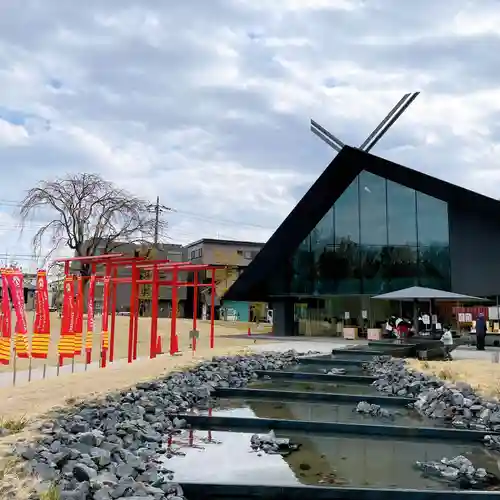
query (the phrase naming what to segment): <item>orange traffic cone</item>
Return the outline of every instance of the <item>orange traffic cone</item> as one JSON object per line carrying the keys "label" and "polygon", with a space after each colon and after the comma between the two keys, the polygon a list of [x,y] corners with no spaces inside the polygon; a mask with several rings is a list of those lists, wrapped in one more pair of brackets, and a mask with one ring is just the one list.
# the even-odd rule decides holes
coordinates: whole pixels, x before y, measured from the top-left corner
{"label": "orange traffic cone", "polygon": [[247,333],[248,337],[251,337],[251,330],[249,326],[248,329]]}
{"label": "orange traffic cone", "polygon": [[163,354],[162,343],[161,335],[157,337],[156,354],[158,355]]}

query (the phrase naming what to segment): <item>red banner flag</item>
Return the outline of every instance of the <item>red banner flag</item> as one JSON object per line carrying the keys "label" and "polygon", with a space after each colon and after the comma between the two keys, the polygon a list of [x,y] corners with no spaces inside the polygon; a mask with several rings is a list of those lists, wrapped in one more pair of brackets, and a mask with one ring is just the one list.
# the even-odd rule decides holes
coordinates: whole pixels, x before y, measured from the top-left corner
{"label": "red banner flag", "polygon": [[83,310],[84,296],[83,278],[80,276],[78,276],[77,281],[77,287],[75,301],[74,303],[75,307],[75,355],[81,355],[82,350],[83,332]]}
{"label": "red banner flag", "polygon": [[21,271],[12,269],[13,270],[5,270],[3,274],[6,276],[16,316],[15,335],[14,345],[17,357],[22,358],[29,358],[29,354],[27,336],[28,331],[25,311],[24,292],[23,275]]}
{"label": "red banner flag", "polygon": [[110,281],[110,276],[105,276],[103,280],[103,296],[102,319],[101,349],[104,353],[109,349],[109,343],[108,320],[109,310],[108,303],[109,299]]}
{"label": "red banner flag", "polygon": [[31,352],[32,358],[47,359],[50,340],[50,318],[47,276],[46,271],[41,270],[37,272],[36,291],[35,319],[34,324]]}
{"label": "red banner flag", "polygon": [[66,357],[73,358],[75,350],[75,337],[74,330],[75,326],[74,295],[74,281],[73,276],[66,276],[64,280],[63,303],[61,331],[61,336],[59,341],[58,350],[61,359]]}
{"label": "red banner flag", "polygon": [[11,309],[8,289],[9,285],[3,270],[1,270],[2,276],[2,300],[0,314],[0,364],[9,365],[11,354],[11,338],[12,334],[11,329]]}
{"label": "red banner flag", "polygon": [[92,351],[93,343],[94,319],[94,300],[95,292],[96,276],[92,274],[89,281],[88,291],[87,306],[87,330],[85,342],[85,350],[86,348],[88,362],[92,361],[91,360],[90,355]]}

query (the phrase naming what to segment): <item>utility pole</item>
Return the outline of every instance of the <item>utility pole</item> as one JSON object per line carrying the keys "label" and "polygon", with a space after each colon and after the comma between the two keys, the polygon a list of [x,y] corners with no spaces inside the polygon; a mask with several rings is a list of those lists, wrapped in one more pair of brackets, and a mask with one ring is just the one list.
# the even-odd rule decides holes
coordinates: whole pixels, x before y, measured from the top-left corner
{"label": "utility pole", "polygon": [[161,197],[157,196],[155,204],[148,205],[148,211],[153,212],[153,210],[155,214],[154,237],[154,248],[156,248],[159,242],[160,215],[165,211],[172,211],[172,209],[164,205],[160,205],[160,198]]}
{"label": "utility pole", "polygon": [[157,246],[158,242],[159,222],[160,208],[160,200],[159,196],[157,196],[155,210],[155,224],[154,239],[154,243],[155,247]]}

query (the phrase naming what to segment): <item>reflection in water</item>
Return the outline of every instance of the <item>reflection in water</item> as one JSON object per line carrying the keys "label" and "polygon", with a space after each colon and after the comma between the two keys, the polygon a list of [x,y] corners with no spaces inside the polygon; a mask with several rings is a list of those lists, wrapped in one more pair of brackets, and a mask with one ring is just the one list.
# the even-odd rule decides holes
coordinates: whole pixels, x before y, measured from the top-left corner
{"label": "reflection in water", "polygon": [[345,370],[345,373],[362,376],[364,375],[368,375],[370,374],[361,367],[362,366],[357,365],[353,365],[311,364],[307,364],[301,363],[286,368],[286,371],[293,372],[315,373],[324,374],[328,374],[331,370],[336,369],[341,369]]}
{"label": "reflection in water", "polygon": [[[462,443],[413,441],[349,436],[314,435],[297,433],[276,433],[276,438],[289,438],[303,446],[286,457],[251,451],[251,433],[213,431],[210,440],[207,431],[183,431],[181,435],[174,437],[169,446],[171,453],[166,454],[165,465],[175,472],[175,480],[181,482],[233,483],[271,485],[293,485],[300,484],[388,488],[449,489],[449,485],[435,477],[422,477],[421,472],[414,467],[415,461],[430,461],[461,454],[470,459],[475,467],[483,467],[490,472],[498,475],[497,461],[480,446]],[[251,416],[247,410],[227,410],[231,416],[247,417]]]}
{"label": "reflection in water", "polygon": [[318,403],[314,402],[265,400],[251,399],[247,400],[234,398],[228,399],[221,398],[212,402],[212,408],[216,415],[221,415],[221,411],[239,408],[249,408],[253,413],[252,417],[261,418],[299,420],[315,422],[333,422],[387,425],[400,425],[417,427],[438,426],[445,426],[442,420],[425,418],[413,409],[402,407],[388,408],[395,415],[391,418],[373,416],[355,412],[356,403]]}
{"label": "reflection in water", "polygon": [[341,381],[337,382],[317,382],[307,381],[285,380],[276,379],[274,380],[263,380],[250,384],[248,388],[255,389],[290,390],[291,391],[329,393],[342,393],[368,395],[376,395],[380,396],[382,394],[376,388],[368,384],[356,383],[350,383]]}
{"label": "reflection in water", "polygon": [[[365,436],[318,435],[293,432],[276,432],[276,438],[288,438],[302,445],[299,450],[285,457],[252,453],[250,444],[251,434],[247,433],[213,432],[214,438],[220,442],[212,447],[206,432],[195,431],[192,446],[183,462],[169,463],[169,467],[176,471],[176,480],[216,482],[228,481],[252,484],[301,484],[364,487],[432,489],[446,489],[451,487],[435,477],[422,477],[421,472],[414,467],[416,461],[440,460],[444,457],[453,457],[461,454],[470,459],[475,467],[483,467],[489,472],[498,475],[497,461],[483,446],[470,443],[441,442],[421,440],[380,438]],[[274,409],[265,413],[272,418],[294,418],[290,413],[284,414],[284,404],[265,401],[251,401],[242,407],[241,402],[228,400],[226,406],[213,412],[216,416],[245,417],[263,416],[256,405],[274,405]],[[279,415],[271,413],[275,410]]]}
{"label": "reflection in water", "polygon": [[[175,472],[175,480],[181,482],[194,481],[198,482],[219,483],[228,482],[244,484],[283,485],[298,485],[299,481],[282,456],[253,452],[250,445],[252,434],[212,431],[191,431],[187,430],[174,437],[169,444],[165,463],[167,467]],[[250,417],[252,413],[244,409],[239,411],[233,409],[231,416],[244,417]]]}

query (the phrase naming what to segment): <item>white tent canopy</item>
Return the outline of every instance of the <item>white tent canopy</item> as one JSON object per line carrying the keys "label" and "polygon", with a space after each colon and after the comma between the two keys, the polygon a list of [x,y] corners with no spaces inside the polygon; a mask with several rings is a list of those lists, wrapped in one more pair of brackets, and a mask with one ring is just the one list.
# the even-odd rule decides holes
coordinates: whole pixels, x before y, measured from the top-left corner
{"label": "white tent canopy", "polygon": [[424,301],[435,300],[441,301],[470,302],[486,302],[489,300],[487,299],[440,290],[416,286],[411,287],[371,297],[374,299],[386,300],[405,301],[426,300]]}

